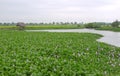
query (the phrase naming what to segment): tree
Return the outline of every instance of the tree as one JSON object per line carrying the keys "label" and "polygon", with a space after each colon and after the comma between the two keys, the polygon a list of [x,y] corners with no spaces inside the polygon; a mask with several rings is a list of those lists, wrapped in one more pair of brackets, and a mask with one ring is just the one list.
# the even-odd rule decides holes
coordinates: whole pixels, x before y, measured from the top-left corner
{"label": "tree", "polygon": [[0,23],[1,26],[3,24],[1,23]]}
{"label": "tree", "polygon": [[51,23],[54,25],[57,23],[53,22]]}
{"label": "tree", "polygon": [[74,22],[75,26],[77,23],[78,22]]}
{"label": "tree", "polygon": [[119,21],[117,20],[113,22],[112,22],[111,26],[114,27],[119,27]]}
{"label": "tree", "polygon": [[59,23],[62,25],[65,23],[61,22]]}

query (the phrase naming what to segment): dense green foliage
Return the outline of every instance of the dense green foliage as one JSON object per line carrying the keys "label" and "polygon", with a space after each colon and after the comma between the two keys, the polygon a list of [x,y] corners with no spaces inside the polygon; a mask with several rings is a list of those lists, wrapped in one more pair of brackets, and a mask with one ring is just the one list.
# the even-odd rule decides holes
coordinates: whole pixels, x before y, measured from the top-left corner
{"label": "dense green foliage", "polygon": [[112,22],[111,26],[114,27],[119,27],[120,24],[118,20],[117,20],[113,22]]}
{"label": "dense green foliage", "polygon": [[79,76],[77,75],[84,76],[113,76],[120,75],[120,48],[118,48],[101,43],[100,43],[95,40],[101,37],[101,36],[96,34],[82,33],[58,33],[38,32],[34,32],[14,31],[6,31],[2,30],[1,32],[0,30],[0,76]]}
{"label": "dense green foliage", "polygon": [[120,32],[120,28],[116,27],[105,26],[105,27],[96,28],[96,30],[106,30],[111,31]]}
{"label": "dense green foliage", "polygon": [[101,26],[95,23],[87,23],[89,24],[85,24],[85,28],[99,28]]}

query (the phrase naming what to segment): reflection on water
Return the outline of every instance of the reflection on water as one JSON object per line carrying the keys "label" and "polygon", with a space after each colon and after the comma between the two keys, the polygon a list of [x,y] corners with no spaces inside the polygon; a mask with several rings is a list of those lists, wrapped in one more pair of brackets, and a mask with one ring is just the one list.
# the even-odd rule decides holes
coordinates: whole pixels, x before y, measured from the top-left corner
{"label": "reflection on water", "polygon": [[104,36],[104,37],[101,38],[96,41],[104,42],[108,44],[114,45],[115,46],[120,47],[120,32],[104,31],[102,31],[91,29],[56,29],[54,30],[27,30],[25,31],[38,32],[44,31],[51,32],[80,32],[93,33],[100,34]]}

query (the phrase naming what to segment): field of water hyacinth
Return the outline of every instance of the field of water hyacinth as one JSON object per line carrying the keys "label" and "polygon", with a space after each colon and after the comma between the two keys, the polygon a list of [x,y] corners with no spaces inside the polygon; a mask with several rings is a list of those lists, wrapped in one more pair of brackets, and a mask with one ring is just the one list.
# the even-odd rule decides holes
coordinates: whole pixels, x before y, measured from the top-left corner
{"label": "field of water hyacinth", "polygon": [[96,39],[98,39],[103,36],[100,35],[87,33],[59,33],[39,32],[32,32],[5,30],[1,30],[0,33],[0,76],[119,76],[120,74],[120,48],[119,48],[102,43],[96,41]]}

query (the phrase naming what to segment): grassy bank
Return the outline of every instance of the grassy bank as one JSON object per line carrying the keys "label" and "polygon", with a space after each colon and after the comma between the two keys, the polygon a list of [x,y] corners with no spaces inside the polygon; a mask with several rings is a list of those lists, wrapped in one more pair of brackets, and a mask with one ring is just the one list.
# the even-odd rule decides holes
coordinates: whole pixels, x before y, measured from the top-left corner
{"label": "grassy bank", "polygon": [[119,28],[115,27],[106,26],[108,27],[104,27],[96,28],[96,30],[105,30],[117,32],[120,32],[120,26]]}
{"label": "grassy bank", "polygon": [[[38,30],[51,29],[78,29],[85,28],[85,26],[81,25],[82,26],[78,25],[26,25],[25,30]],[[120,32],[120,28],[117,28],[109,26],[102,26],[98,28],[95,28],[96,30],[106,30],[111,31]],[[0,25],[0,30],[5,30],[3,29],[10,30],[15,30],[19,28],[14,25],[13,27],[12,25],[10,26],[4,26]],[[93,28],[93,29],[94,29],[94,28]]]}
{"label": "grassy bank", "polygon": [[12,25],[10,26],[0,25],[0,30],[5,29],[16,29],[16,26]]}
{"label": "grassy bank", "polygon": [[48,76],[79,76],[77,75],[86,76],[115,76],[120,75],[120,62],[119,57],[120,59],[120,48],[110,46],[106,44],[97,42],[96,39],[100,38],[102,36],[101,35],[85,33],[58,33],[38,32],[34,32],[14,31],[9,31],[1,30],[0,33],[0,76]]}
{"label": "grassy bank", "polygon": [[[83,28],[83,26],[73,25],[26,25],[25,29],[28,30],[34,30],[47,29],[74,29]],[[15,26],[14,26],[10,25],[12,26],[0,26],[0,29],[19,29]]]}

